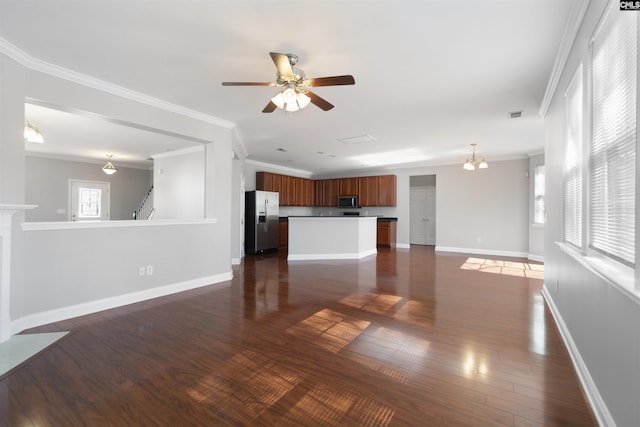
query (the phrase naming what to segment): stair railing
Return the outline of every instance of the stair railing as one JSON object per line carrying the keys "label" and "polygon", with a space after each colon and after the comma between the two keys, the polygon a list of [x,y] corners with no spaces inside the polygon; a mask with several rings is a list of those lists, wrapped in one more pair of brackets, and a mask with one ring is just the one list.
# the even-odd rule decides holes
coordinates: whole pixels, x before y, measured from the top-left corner
{"label": "stair railing", "polygon": [[143,199],[138,209],[133,212],[133,220],[148,220],[152,218],[154,212],[153,195],[153,191],[154,187],[152,185],[151,187]]}

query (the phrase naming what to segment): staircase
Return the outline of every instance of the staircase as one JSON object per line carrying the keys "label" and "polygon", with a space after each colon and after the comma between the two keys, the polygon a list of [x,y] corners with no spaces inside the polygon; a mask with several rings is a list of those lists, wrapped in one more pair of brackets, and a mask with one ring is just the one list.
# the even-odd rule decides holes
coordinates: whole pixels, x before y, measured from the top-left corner
{"label": "staircase", "polygon": [[153,192],[154,187],[152,185],[151,187],[143,199],[138,209],[133,212],[133,220],[148,220],[152,218],[154,213]]}

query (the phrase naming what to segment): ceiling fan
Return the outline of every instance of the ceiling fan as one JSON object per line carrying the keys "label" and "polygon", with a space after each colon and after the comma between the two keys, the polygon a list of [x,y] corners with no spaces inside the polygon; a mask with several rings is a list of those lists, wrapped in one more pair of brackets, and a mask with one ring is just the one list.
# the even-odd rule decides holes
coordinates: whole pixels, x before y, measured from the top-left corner
{"label": "ceiling fan", "polygon": [[302,69],[296,67],[298,60],[297,55],[271,52],[270,55],[277,69],[277,77],[275,82],[222,82],[222,86],[258,86],[285,87],[285,89],[272,98],[262,111],[264,113],[272,113],[277,107],[287,111],[296,111],[303,108],[312,103],[325,111],[332,109],[334,105],[312,92],[307,88],[324,86],[353,85],[355,81],[353,75],[345,75],[307,79]]}

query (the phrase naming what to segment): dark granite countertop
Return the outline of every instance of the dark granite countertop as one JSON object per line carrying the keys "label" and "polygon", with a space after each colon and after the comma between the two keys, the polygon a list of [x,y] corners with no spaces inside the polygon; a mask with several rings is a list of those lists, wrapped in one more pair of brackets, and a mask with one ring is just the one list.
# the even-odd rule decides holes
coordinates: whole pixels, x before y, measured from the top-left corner
{"label": "dark granite countertop", "polygon": [[281,222],[287,222],[289,217],[306,217],[329,218],[344,218],[373,217],[377,218],[377,222],[390,222],[397,221],[397,217],[385,217],[372,215],[370,216],[353,216],[331,215],[293,215],[289,216],[278,217]]}

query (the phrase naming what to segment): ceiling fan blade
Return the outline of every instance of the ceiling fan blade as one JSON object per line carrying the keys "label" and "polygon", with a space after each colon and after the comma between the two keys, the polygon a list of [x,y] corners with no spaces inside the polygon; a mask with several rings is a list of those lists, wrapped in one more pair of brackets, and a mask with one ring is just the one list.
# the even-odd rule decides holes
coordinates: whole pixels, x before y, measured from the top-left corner
{"label": "ceiling fan blade", "polygon": [[293,71],[291,65],[289,61],[289,57],[285,54],[270,52],[270,55],[277,69],[280,76],[290,79],[294,79]]}
{"label": "ceiling fan blade", "polygon": [[275,83],[267,82],[222,82],[222,86],[276,86],[276,84]]}
{"label": "ceiling fan blade", "polygon": [[327,86],[344,85],[351,85],[355,84],[355,78],[351,75],[342,75],[340,76],[336,76],[316,78],[312,78],[308,80],[308,85],[311,87]]}
{"label": "ceiling fan blade", "polygon": [[310,98],[311,102],[312,103],[320,108],[325,111],[327,111],[335,107],[334,106],[334,105],[310,91],[305,91],[306,95]]}
{"label": "ceiling fan blade", "polygon": [[271,100],[265,107],[262,111],[264,113],[270,113],[274,111],[277,107]]}

